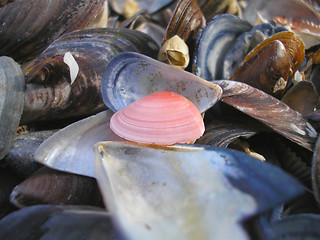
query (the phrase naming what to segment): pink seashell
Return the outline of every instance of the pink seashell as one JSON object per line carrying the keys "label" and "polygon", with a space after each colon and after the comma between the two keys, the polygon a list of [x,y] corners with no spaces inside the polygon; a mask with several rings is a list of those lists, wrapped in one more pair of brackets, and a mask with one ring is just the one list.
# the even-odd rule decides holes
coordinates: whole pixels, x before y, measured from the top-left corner
{"label": "pink seashell", "polygon": [[203,135],[205,129],[203,120],[199,111],[193,103],[186,98],[176,93],[169,91],[161,91],[149,95],[142,98],[123,108],[113,115],[110,121],[110,128],[119,136],[128,140],[142,143],[146,143],[162,145],[171,145],[177,143],[185,143],[190,141],[194,141]]}

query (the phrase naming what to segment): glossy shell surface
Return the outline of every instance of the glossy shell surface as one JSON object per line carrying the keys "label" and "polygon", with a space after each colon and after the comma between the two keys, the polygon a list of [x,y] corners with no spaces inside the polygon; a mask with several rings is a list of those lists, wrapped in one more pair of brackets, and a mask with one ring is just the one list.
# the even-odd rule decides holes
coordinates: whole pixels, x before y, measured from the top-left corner
{"label": "glossy shell surface", "polygon": [[275,131],[289,139],[306,148],[313,151],[317,136],[316,130],[303,118],[301,114],[291,109],[289,106],[268,94],[262,91],[244,83],[228,80],[219,80],[215,82],[222,87],[223,91],[222,101],[248,115],[260,121]]}
{"label": "glossy shell surface", "polygon": [[147,96],[140,99],[127,106],[116,113],[111,117],[110,124],[110,128],[119,136],[128,140],[142,143],[146,143],[162,145],[171,145],[177,143],[183,143],[196,140],[203,135],[205,129],[202,117],[199,111],[192,102],[182,96],[170,91],[160,91]]}
{"label": "glossy shell surface", "polygon": [[91,0],[87,1],[83,0],[60,0],[56,1],[44,0],[16,0],[0,8],[0,22],[2,23],[0,27],[0,55],[10,56],[16,60],[25,60],[39,53],[54,40],[64,33],[72,31],[79,28],[82,28],[90,24],[102,10],[105,0]]}
{"label": "glossy shell surface", "polygon": [[125,238],[136,239],[226,239],[250,239],[241,224],[243,220],[269,209],[302,193],[303,189],[299,183],[280,169],[236,151],[199,145],[192,145],[158,146],[134,143],[110,142],[106,142],[95,145],[96,167],[98,182],[113,219]]}
{"label": "glossy shell surface", "polygon": [[63,239],[67,240],[76,239],[88,239],[93,238],[97,240],[113,239],[115,233],[111,223],[109,214],[104,209],[95,207],[85,206],[77,206],[71,205],[67,206],[61,205],[38,205],[36,206],[26,207],[7,216],[0,221],[0,239],[17,239],[21,238],[30,239],[39,239],[43,238],[52,239]]}
{"label": "glossy shell surface", "polygon": [[[28,69],[27,74],[27,81],[24,110],[22,121],[27,122],[38,120],[52,120],[58,118],[65,118],[74,116],[94,114],[98,112],[106,109],[101,97],[100,88],[102,75],[109,62],[113,57],[121,52],[132,51],[140,52],[149,56],[155,57],[158,50],[157,44],[147,35],[138,31],[129,29],[121,29],[105,28],[103,29],[92,29],[75,31],[64,35],[55,41],[38,57],[37,62]],[[67,52],[71,53],[79,67],[79,72],[73,83],[70,79],[69,68],[63,61],[63,57]]]}
{"label": "glossy shell surface", "polygon": [[79,205],[89,205],[102,206],[101,196],[95,179],[84,176],[58,171],[47,167],[43,167],[13,189],[10,198],[11,203],[20,208],[33,205],[44,204],[56,204]]}
{"label": "glossy shell surface", "polygon": [[238,36],[244,32],[248,31],[252,29],[252,25],[246,21],[232,15],[226,14],[221,16],[215,16],[208,24],[203,30],[200,36],[198,41],[194,59],[194,64],[193,68],[195,74],[200,77],[209,81],[223,79],[223,66],[222,62],[225,55],[229,50],[235,41]]}
{"label": "glossy shell surface", "polygon": [[215,104],[221,96],[222,92],[221,88],[217,85],[204,80],[190,73],[166,64],[141,54],[130,52],[126,53],[121,53],[111,60],[107,67],[102,77],[101,86],[101,93],[103,101],[109,108],[115,112],[135,101],[154,92],[166,90],[175,92],[185,97],[195,104],[201,113],[204,112]]}
{"label": "glossy shell surface", "polygon": [[113,114],[112,110],[107,110],[76,122],[60,130],[42,143],[37,149],[34,154],[34,157],[37,162],[57,170],[83,175],[91,177],[95,177],[94,162],[94,158],[93,145],[100,141],[125,141],[113,133],[109,127],[110,119]]}

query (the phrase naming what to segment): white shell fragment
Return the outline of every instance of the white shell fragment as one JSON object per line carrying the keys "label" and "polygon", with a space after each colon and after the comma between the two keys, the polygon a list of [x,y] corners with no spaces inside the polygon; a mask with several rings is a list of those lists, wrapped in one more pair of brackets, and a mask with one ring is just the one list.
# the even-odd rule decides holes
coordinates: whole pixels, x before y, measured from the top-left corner
{"label": "white shell fragment", "polygon": [[302,186],[294,179],[279,169],[237,151],[227,149],[197,145],[179,145],[162,147],[158,146],[125,142],[103,142],[95,145],[97,179],[105,201],[116,225],[125,239],[142,239],[155,240],[172,239],[176,240],[183,239],[204,240],[208,239],[239,240],[250,239],[241,224],[243,220],[272,208],[281,203],[290,199],[303,191]]}
{"label": "white shell fragment", "polygon": [[59,170],[87,176],[91,177],[95,177],[94,166],[94,156],[93,147],[98,141],[115,140],[124,140],[113,133],[109,127],[109,123],[110,119],[113,114],[112,110],[107,110],[74,123],[59,131],[47,139],[39,146],[34,155],[35,160],[49,167]]}
{"label": "white shell fragment", "polygon": [[66,63],[68,65],[70,73],[70,75],[71,85],[74,82],[79,72],[79,66],[78,64],[72,55],[71,52],[66,52],[63,59],[64,63]]}

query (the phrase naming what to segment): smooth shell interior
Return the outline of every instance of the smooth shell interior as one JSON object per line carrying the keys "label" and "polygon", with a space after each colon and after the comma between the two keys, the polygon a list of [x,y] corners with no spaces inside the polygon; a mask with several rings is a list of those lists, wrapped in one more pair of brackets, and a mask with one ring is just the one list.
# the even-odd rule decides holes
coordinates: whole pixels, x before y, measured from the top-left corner
{"label": "smooth shell interior", "polygon": [[221,96],[222,92],[221,88],[217,85],[200,78],[190,73],[148,57],[142,54],[130,52],[121,53],[114,57],[109,63],[103,75],[101,83],[101,93],[103,101],[109,108],[115,112],[135,101],[154,92],[165,90],[176,92],[190,100],[198,109],[202,114],[216,103]]}
{"label": "smooth shell interior", "polygon": [[204,146],[177,145],[164,147],[126,142],[103,142],[95,145],[97,179],[105,201],[117,227],[125,237],[130,236],[130,239],[227,239],[250,239],[240,223],[245,219],[267,210],[302,193],[303,189],[299,183],[280,169],[236,151],[226,149]]}

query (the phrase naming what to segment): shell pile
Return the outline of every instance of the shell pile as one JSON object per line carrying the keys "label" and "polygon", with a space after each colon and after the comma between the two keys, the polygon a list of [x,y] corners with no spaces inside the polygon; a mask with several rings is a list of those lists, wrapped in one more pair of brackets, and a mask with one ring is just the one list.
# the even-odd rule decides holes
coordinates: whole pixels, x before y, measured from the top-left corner
{"label": "shell pile", "polygon": [[320,5],[318,1],[296,0],[119,0],[8,0],[0,3],[0,239],[149,239],[236,240],[320,239],[320,104]]}

